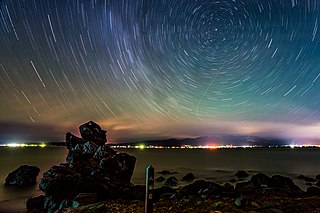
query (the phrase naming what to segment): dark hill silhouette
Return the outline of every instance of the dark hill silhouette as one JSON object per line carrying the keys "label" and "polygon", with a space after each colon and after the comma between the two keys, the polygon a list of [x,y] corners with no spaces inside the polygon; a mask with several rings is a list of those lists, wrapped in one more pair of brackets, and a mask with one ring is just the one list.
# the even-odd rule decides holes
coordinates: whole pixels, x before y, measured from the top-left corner
{"label": "dark hill silhouette", "polygon": [[205,136],[193,138],[177,139],[171,138],[173,139],[161,140],[140,141],[128,143],[122,143],[118,145],[123,145],[127,146],[129,145],[133,146],[137,146],[142,144],[146,146],[152,145],[155,146],[180,146],[184,145],[199,146],[208,146],[212,145],[217,146],[229,145],[238,146],[279,146],[286,145],[290,144],[288,140],[280,139],[266,139],[261,137],[244,135],[215,135],[211,136]]}

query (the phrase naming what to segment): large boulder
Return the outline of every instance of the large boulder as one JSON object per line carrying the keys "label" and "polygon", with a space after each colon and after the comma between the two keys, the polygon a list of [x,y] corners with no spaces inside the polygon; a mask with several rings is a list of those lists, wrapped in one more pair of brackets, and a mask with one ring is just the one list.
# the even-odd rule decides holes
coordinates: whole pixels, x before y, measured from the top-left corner
{"label": "large boulder", "polygon": [[296,185],[295,185],[292,179],[288,177],[286,177],[279,175],[275,175],[273,176],[272,176],[268,185],[268,187],[274,188],[275,189],[280,192],[284,192],[293,195],[301,194],[304,192]]}
{"label": "large boulder", "polygon": [[34,166],[22,165],[24,166],[21,166],[12,172],[8,174],[8,175],[5,180],[5,184],[8,185],[16,185],[21,186],[32,185],[36,183],[36,179],[40,171],[40,170],[38,167]]}
{"label": "large boulder", "polygon": [[261,173],[260,173],[253,175],[251,178],[251,182],[253,182],[256,187],[261,187],[261,185],[266,185],[266,186],[270,184],[271,178],[265,174]]}
{"label": "large boulder", "polygon": [[191,184],[183,187],[182,188],[179,192],[179,194],[181,197],[190,196],[200,196],[204,198],[210,197],[223,194],[225,189],[224,187],[216,183],[208,181],[202,180],[197,180]]}
{"label": "large boulder", "polygon": [[180,180],[185,181],[192,181],[196,178],[195,177],[193,173],[189,173],[187,174]]}
{"label": "large boulder", "polygon": [[101,129],[101,128],[99,125],[92,121],[90,121],[86,123],[81,125],[79,128],[80,132],[82,138],[87,141],[91,141],[95,143],[100,146],[105,144],[107,141],[106,135],[106,131]]}

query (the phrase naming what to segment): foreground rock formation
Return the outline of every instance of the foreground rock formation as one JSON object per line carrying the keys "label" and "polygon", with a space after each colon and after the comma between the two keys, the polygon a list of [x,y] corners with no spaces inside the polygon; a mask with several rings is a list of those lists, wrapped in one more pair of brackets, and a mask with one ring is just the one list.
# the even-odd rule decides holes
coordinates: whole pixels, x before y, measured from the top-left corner
{"label": "foreground rock formation", "polygon": [[13,172],[9,173],[5,180],[5,184],[8,185],[14,185],[23,186],[32,185],[36,183],[36,179],[40,171],[40,170],[38,167],[34,166],[23,165],[21,166],[15,170]]}
{"label": "foreground rock formation", "polygon": [[82,138],[77,137],[71,133],[66,133],[66,144],[68,151],[66,162],[59,165],[55,165],[45,172],[40,182],[39,187],[44,193],[44,197],[33,198],[28,200],[27,204],[27,209],[43,208],[46,210],[53,210],[62,209],[66,207],[75,207],[80,204],[75,199],[79,194],[88,193],[93,193],[97,198],[97,200],[114,199],[127,199],[133,186],[130,182],[134,169],[136,158],[125,153],[119,153],[107,145],[106,131],[102,130],[100,126],[92,121],[91,121],[80,126],[79,128]]}

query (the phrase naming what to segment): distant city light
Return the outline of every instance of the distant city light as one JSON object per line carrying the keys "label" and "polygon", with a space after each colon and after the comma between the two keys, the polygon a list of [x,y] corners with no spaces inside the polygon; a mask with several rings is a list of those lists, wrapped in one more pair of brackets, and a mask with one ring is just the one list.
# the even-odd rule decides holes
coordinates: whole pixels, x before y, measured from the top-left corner
{"label": "distant city light", "polygon": [[138,148],[140,149],[144,149],[145,147],[145,145],[141,144],[143,145],[139,145]]}
{"label": "distant city light", "polygon": [[42,148],[48,146],[44,143],[38,144],[34,144],[18,143],[9,143],[7,144],[1,144],[0,146],[3,147],[17,148],[30,147],[40,147]]}
{"label": "distant city light", "polygon": [[214,145],[206,146],[201,146],[203,145],[195,146],[190,145],[174,146],[162,146],[144,145],[131,146],[129,145],[112,145],[111,147],[113,148],[130,149],[134,148],[139,149],[206,149],[210,150],[221,149],[225,149],[244,148],[320,148],[320,145],[309,145],[311,144],[305,145],[297,145],[292,144],[290,145],[268,146],[269,147],[257,146],[251,146],[247,145],[241,146],[225,145],[221,146],[212,146]]}

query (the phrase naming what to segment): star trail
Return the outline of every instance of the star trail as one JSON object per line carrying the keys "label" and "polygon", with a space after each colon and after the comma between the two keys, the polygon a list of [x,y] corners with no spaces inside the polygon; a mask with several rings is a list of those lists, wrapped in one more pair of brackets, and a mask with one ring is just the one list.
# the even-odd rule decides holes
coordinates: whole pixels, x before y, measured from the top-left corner
{"label": "star trail", "polygon": [[0,2],[0,140],[63,140],[65,131],[73,131],[75,126],[89,120],[95,121],[108,131],[108,137],[112,141],[177,137],[190,137],[213,134],[248,134],[272,137],[283,137],[301,140],[320,140],[320,33],[318,28],[320,23],[320,2],[316,0],[179,0],[71,0],[67,1],[53,0],[5,0]]}

